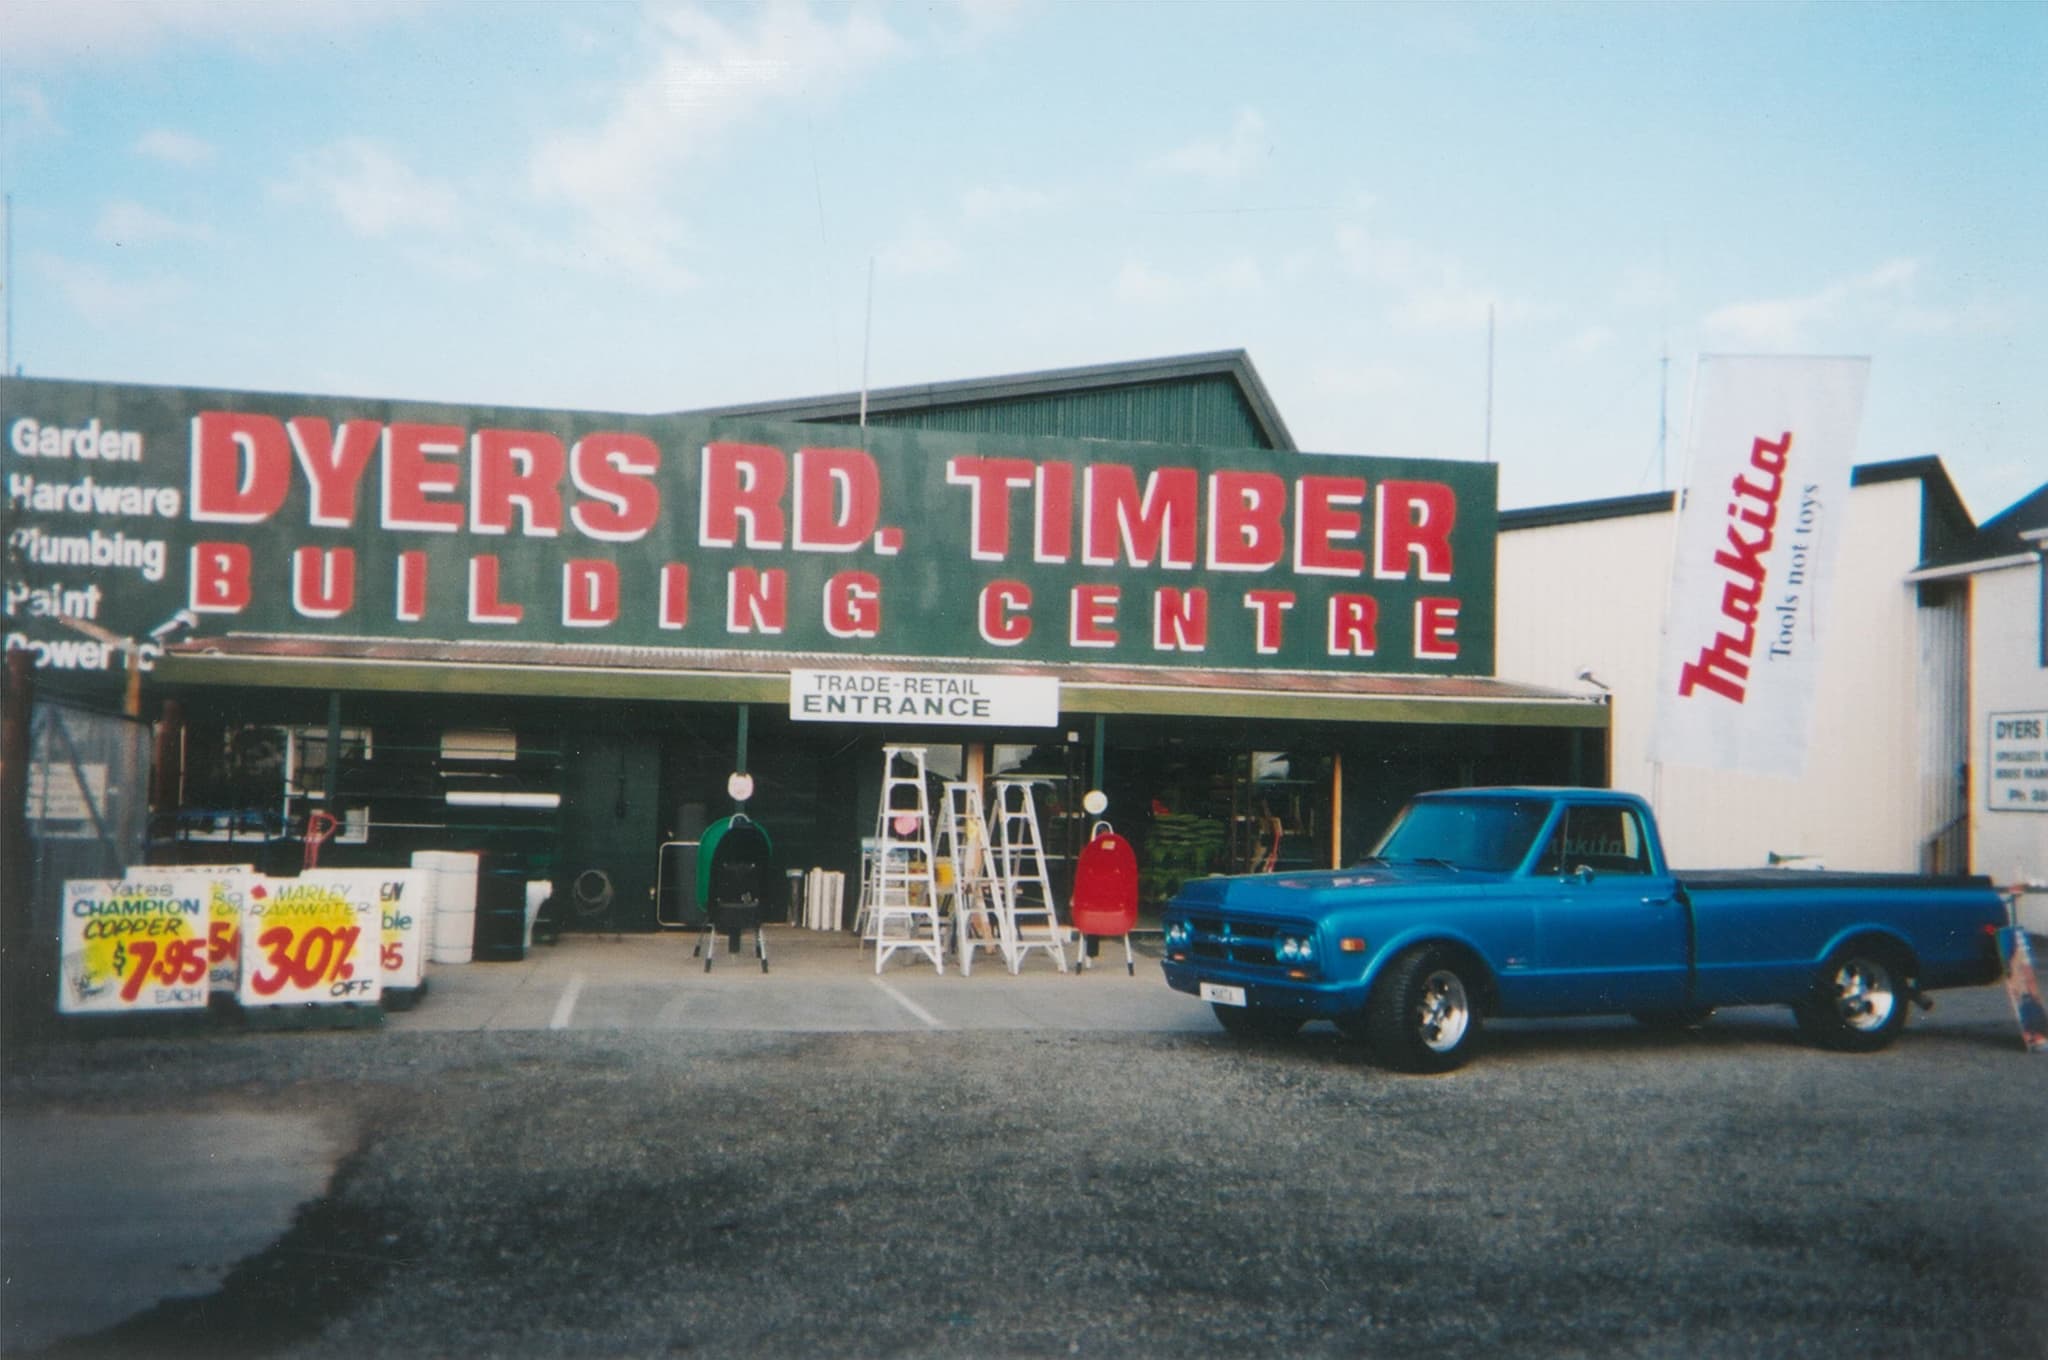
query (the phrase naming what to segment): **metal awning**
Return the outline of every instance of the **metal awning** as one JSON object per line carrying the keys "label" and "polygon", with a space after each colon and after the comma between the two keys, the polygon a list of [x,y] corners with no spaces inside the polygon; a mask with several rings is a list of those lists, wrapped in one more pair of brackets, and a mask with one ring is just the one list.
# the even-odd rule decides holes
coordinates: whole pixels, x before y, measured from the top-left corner
{"label": "metal awning", "polygon": [[787,705],[791,670],[939,671],[967,675],[1049,676],[1060,680],[1063,713],[1606,729],[1612,712],[1602,698],[1487,677],[1065,665],[1005,665],[924,657],[854,658],[838,655],[514,643],[399,641],[233,634],[173,646],[158,663],[157,677],[170,684],[429,694]]}

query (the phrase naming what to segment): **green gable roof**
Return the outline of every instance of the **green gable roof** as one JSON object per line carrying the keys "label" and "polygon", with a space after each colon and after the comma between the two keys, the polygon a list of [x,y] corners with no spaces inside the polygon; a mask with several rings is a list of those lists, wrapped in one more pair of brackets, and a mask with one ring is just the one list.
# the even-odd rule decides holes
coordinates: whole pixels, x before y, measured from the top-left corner
{"label": "green gable roof", "polygon": [[[866,422],[880,426],[1031,436],[1113,439],[1172,444],[1295,450],[1295,444],[1244,350],[1228,351],[874,390],[866,394]],[[849,394],[717,407],[688,414],[755,417],[805,423],[856,424],[861,420],[862,394]]]}

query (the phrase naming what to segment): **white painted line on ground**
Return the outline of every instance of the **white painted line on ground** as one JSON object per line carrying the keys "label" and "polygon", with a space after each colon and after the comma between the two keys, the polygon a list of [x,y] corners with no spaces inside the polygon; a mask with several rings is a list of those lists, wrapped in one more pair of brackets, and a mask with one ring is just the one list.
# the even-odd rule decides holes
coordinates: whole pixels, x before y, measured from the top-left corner
{"label": "white painted line on ground", "polygon": [[945,1024],[887,982],[879,978],[872,978],[874,984],[920,1021],[932,1029],[946,1029]]}
{"label": "white painted line on ground", "polygon": [[559,999],[548,1027],[552,1030],[566,1029],[586,980],[582,973],[575,973]]}

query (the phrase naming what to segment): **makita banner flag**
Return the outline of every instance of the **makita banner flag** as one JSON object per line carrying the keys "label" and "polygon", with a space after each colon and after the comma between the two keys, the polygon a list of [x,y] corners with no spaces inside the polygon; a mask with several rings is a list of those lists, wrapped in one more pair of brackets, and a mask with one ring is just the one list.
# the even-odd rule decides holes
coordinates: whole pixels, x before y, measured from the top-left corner
{"label": "makita banner flag", "polygon": [[1842,533],[1869,363],[1863,358],[1707,356],[1700,363],[1695,391],[1690,483],[1683,505],[1662,654],[1659,703],[1651,755],[1662,762],[1789,776],[1802,774],[1827,617],[1831,565]]}

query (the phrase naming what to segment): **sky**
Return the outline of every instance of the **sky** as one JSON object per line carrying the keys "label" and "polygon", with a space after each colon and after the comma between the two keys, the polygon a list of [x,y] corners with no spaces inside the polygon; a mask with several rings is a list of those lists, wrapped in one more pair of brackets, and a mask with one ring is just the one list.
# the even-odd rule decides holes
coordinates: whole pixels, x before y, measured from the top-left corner
{"label": "sky", "polygon": [[410,3],[405,0],[0,0],[0,188],[11,196],[5,292],[9,370],[42,377],[621,412],[662,412],[1242,347],[1304,450],[1497,461],[1504,507],[1547,505],[1656,490],[1681,480],[1692,371],[1710,353],[1857,354],[1873,360],[1858,461],[1939,455],[1980,521],[2048,479],[2048,5],[1089,4],[994,0],[914,4]]}

